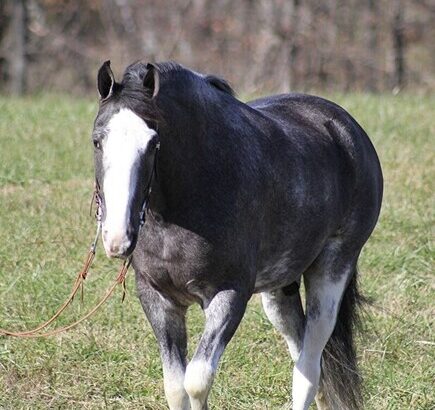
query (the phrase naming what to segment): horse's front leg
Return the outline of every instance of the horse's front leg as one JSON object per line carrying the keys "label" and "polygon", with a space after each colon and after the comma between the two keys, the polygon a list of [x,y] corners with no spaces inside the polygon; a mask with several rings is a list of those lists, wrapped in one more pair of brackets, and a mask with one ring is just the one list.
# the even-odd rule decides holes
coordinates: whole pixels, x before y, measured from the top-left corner
{"label": "horse's front leg", "polygon": [[164,298],[155,290],[143,282],[138,282],[138,291],[142,306],[155,334],[159,346],[163,370],[165,394],[170,410],[190,410],[189,399],[183,385],[186,366],[187,346],[187,339],[185,323],[185,317],[186,309],[174,304],[169,300]]}
{"label": "horse's front leg", "polygon": [[184,386],[189,396],[192,410],[203,410],[207,409],[207,399],[221,355],[237,328],[244,314],[249,296],[244,292],[238,291],[234,289],[228,289],[217,293],[205,309],[205,314],[206,320],[204,332],[194,355],[186,370]]}

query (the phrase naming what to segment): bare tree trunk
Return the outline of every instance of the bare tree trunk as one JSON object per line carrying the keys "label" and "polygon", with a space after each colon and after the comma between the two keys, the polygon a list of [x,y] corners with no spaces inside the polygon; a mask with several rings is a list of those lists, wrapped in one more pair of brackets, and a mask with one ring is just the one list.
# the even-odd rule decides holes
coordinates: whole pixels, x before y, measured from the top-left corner
{"label": "bare tree trunk", "polygon": [[301,0],[293,0],[293,8],[291,18],[291,33],[289,55],[289,86],[290,90],[294,90],[297,84],[298,78],[297,79],[298,69],[298,63],[300,47],[299,46],[299,24]]}
{"label": "bare tree trunk", "polygon": [[369,15],[368,38],[368,45],[369,49],[368,51],[369,57],[368,72],[367,89],[372,92],[377,91],[378,87],[378,82],[377,82],[379,70],[378,61],[379,57],[378,46],[378,26],[377,22],[378,14],[378,0],[368,0]]}
{"label": "bare tree trunk", "polygon": [[7,62],[5,56],[4,38],[5,28],[7,25],[7,19],[6,6],[5,2],[0,2],[0,92],[2,92],[5,86],[7,75]]}
{"label": "bare tree trunk", "polygon": [[26,0],[14,0],[12,3],[10,27],[9,28],[11,36],[11,45],[8,58],[9,63],[10,92],[15,95],[22,95],[26,90],[27,56],[27,13]]}
{"label": "bare tree trunk", "polygon": [[397,4],[393,20],[393,41],[394,63],[394,88],[398,90],[402,89],[405,84],[405,56],[404,21],[404,4],[401,0],[397,0]]}

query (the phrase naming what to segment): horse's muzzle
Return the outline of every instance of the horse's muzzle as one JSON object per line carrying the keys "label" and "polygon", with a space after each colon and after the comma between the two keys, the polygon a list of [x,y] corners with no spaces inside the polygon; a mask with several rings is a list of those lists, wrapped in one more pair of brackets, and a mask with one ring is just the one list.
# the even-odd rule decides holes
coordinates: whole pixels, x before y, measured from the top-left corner
{"label": "horse's muzzle", "polygon": [[104,247],[106,252],[107,256],[111,258],[127,258],[133,251],[136,244],[136,239],[134,234],[129,230],[126,232],[117,232],[113,233],[103,229],[103,235],[102,233]]}

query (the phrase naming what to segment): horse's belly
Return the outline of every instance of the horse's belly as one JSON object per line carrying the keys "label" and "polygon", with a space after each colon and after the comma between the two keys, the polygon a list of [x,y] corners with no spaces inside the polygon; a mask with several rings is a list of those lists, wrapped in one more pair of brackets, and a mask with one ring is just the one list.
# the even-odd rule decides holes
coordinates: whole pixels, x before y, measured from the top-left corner
{"label": "horse's belly", "polygon": [[281,255],[266,262],[259,270],[256,275],[255,288],[255,293],[281,288],[292,283],[299,278],[302,273],[301,268],[292,258],[290,251],[284,251]]}
{"label": "horse's belly", "polygon": [[[329,234],[325,230],[312,238],[308,247],[301,238],[294,237],[292,241],[288,243],[285,249],[281,249],[271,255],[264,255],[258,267],[256,276],[254,293],[272,290],[284,287],[299,279],[320,253]],[[280,243],[284,242],[282,237]],[[280,241],[274,242],[279,243]]]}

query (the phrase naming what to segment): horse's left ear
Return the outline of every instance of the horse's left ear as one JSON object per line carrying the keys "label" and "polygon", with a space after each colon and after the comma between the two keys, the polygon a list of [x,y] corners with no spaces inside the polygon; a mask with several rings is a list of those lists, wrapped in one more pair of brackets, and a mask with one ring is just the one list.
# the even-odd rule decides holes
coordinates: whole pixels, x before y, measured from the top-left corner
{"label": "horse's left ear", "polygon": [[114,75],[110,67],[110,60],[104,62],[100,68],[98,72],[97,81],[97,87],[99,94],[100,98],[102,101],[108,98],[112,95],[115,82]]}
{"label": "horse's left ear", "polygon": [[159,76],[159,72],[157,66],[151,63],[148,63],[146,69],[147,67],[147,72],[145,76],[143,81],[143,85],[144,87],[152,98],[153,98],[158,94],[160,82]]}

